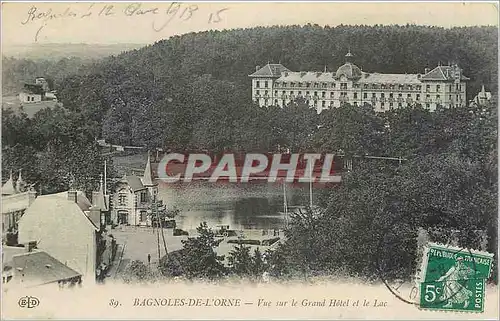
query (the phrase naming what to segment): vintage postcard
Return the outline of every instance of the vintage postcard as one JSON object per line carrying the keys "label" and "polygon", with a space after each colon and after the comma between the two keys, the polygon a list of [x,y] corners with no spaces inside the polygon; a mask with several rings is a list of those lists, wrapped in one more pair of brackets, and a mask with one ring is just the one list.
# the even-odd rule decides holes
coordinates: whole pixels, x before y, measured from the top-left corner
{"label": "vintage postcard", "polygon": [[1,13],[1,102],[2,319],[172,319],[325,320],[348,319],[499,319],[498,257],[498,4],[494,2],[182,2],[3,2]]}

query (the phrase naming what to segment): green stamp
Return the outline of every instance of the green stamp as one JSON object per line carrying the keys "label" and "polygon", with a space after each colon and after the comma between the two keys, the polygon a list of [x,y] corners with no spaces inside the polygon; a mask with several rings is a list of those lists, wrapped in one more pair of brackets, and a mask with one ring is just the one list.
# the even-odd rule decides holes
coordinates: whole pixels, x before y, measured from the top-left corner
{"label": "green stamp", "polygon": [[475,312],[484,312],[485,289],[486,281],[489,277],[491,272],[493,259],[493,254],[432,243],[430,243],[425,247],[421,269],[421,274],[417,279],[417,285],[420,294],[419,303],[421,309]]}

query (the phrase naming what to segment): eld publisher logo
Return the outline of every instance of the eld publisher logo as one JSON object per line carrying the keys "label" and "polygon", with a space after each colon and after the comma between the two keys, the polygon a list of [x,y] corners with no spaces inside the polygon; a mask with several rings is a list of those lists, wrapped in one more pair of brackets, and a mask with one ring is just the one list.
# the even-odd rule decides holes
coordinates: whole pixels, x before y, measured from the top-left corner
{"label": "eld publisher logo", "polygon": [[40,303],[40,301],[38,298],[31,296],[24,296],[26,297],[21,297],[19,300],[18,305],[23,308],[33,308],[37,307]]}

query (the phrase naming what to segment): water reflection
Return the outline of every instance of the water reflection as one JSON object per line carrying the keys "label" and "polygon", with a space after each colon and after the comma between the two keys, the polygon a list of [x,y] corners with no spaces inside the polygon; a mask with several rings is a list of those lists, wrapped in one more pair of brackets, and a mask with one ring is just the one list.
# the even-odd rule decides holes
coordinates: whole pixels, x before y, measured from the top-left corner
{"label": "water reflection", "polygon": [[[206,221],[210,226],[227,225],[235,229],[249,228],[268,229],[284,227],[283,203],[284,197],[283,185],[272,183],[233,184],[213,183],[205,181],[197,181],[192,183],[167,184],[159,185],[159,196],[168,207],[177,206],[181,211],[180,217],[176,218],[180,228],[187,229],[195,229],[201,222]],[[289,208],[307,205],[309,201],[309,192],[307,183],[302,185],[287,185],[286,196]]]}

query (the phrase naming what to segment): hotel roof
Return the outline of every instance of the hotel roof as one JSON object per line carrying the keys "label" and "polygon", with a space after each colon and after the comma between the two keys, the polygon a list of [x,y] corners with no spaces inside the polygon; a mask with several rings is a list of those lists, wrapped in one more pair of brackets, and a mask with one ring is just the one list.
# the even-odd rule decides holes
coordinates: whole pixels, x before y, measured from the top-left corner
{"label": "hotel roof", "polygon": [[250,77],[280,77],[284,71],[289,71],[289,69],[285,67],[281,64],[268,64],[263,67],[259,69],[255,72],[252,74],[248,76]]}
{"label": "hotel roof", "polygon": [[469,78],[464,76],[459,68],[455,66],[438,66],[422,76],[421,80],[427,81],[425,80],[432,81],[445,81],[454,80],[455,74],[458,71],[460,71],[460,80],[469,80]]}
{"label": "hotel roof", "polygon": [[357,82],[362,83],[369,83],[392,84],[420,84],[422,83],[419,79],[417,74],[393,74],[371,73],[364,73],[360,80]]}
{"label": "hotel roof", "polygon": [[309,82],[307,81],[315,82],[319,81],[326,82],[334,82],[335,72],[308,72],[287,72],[283,73],[281,77],[276,81],[284,82],[288,81],[295,82]]}

